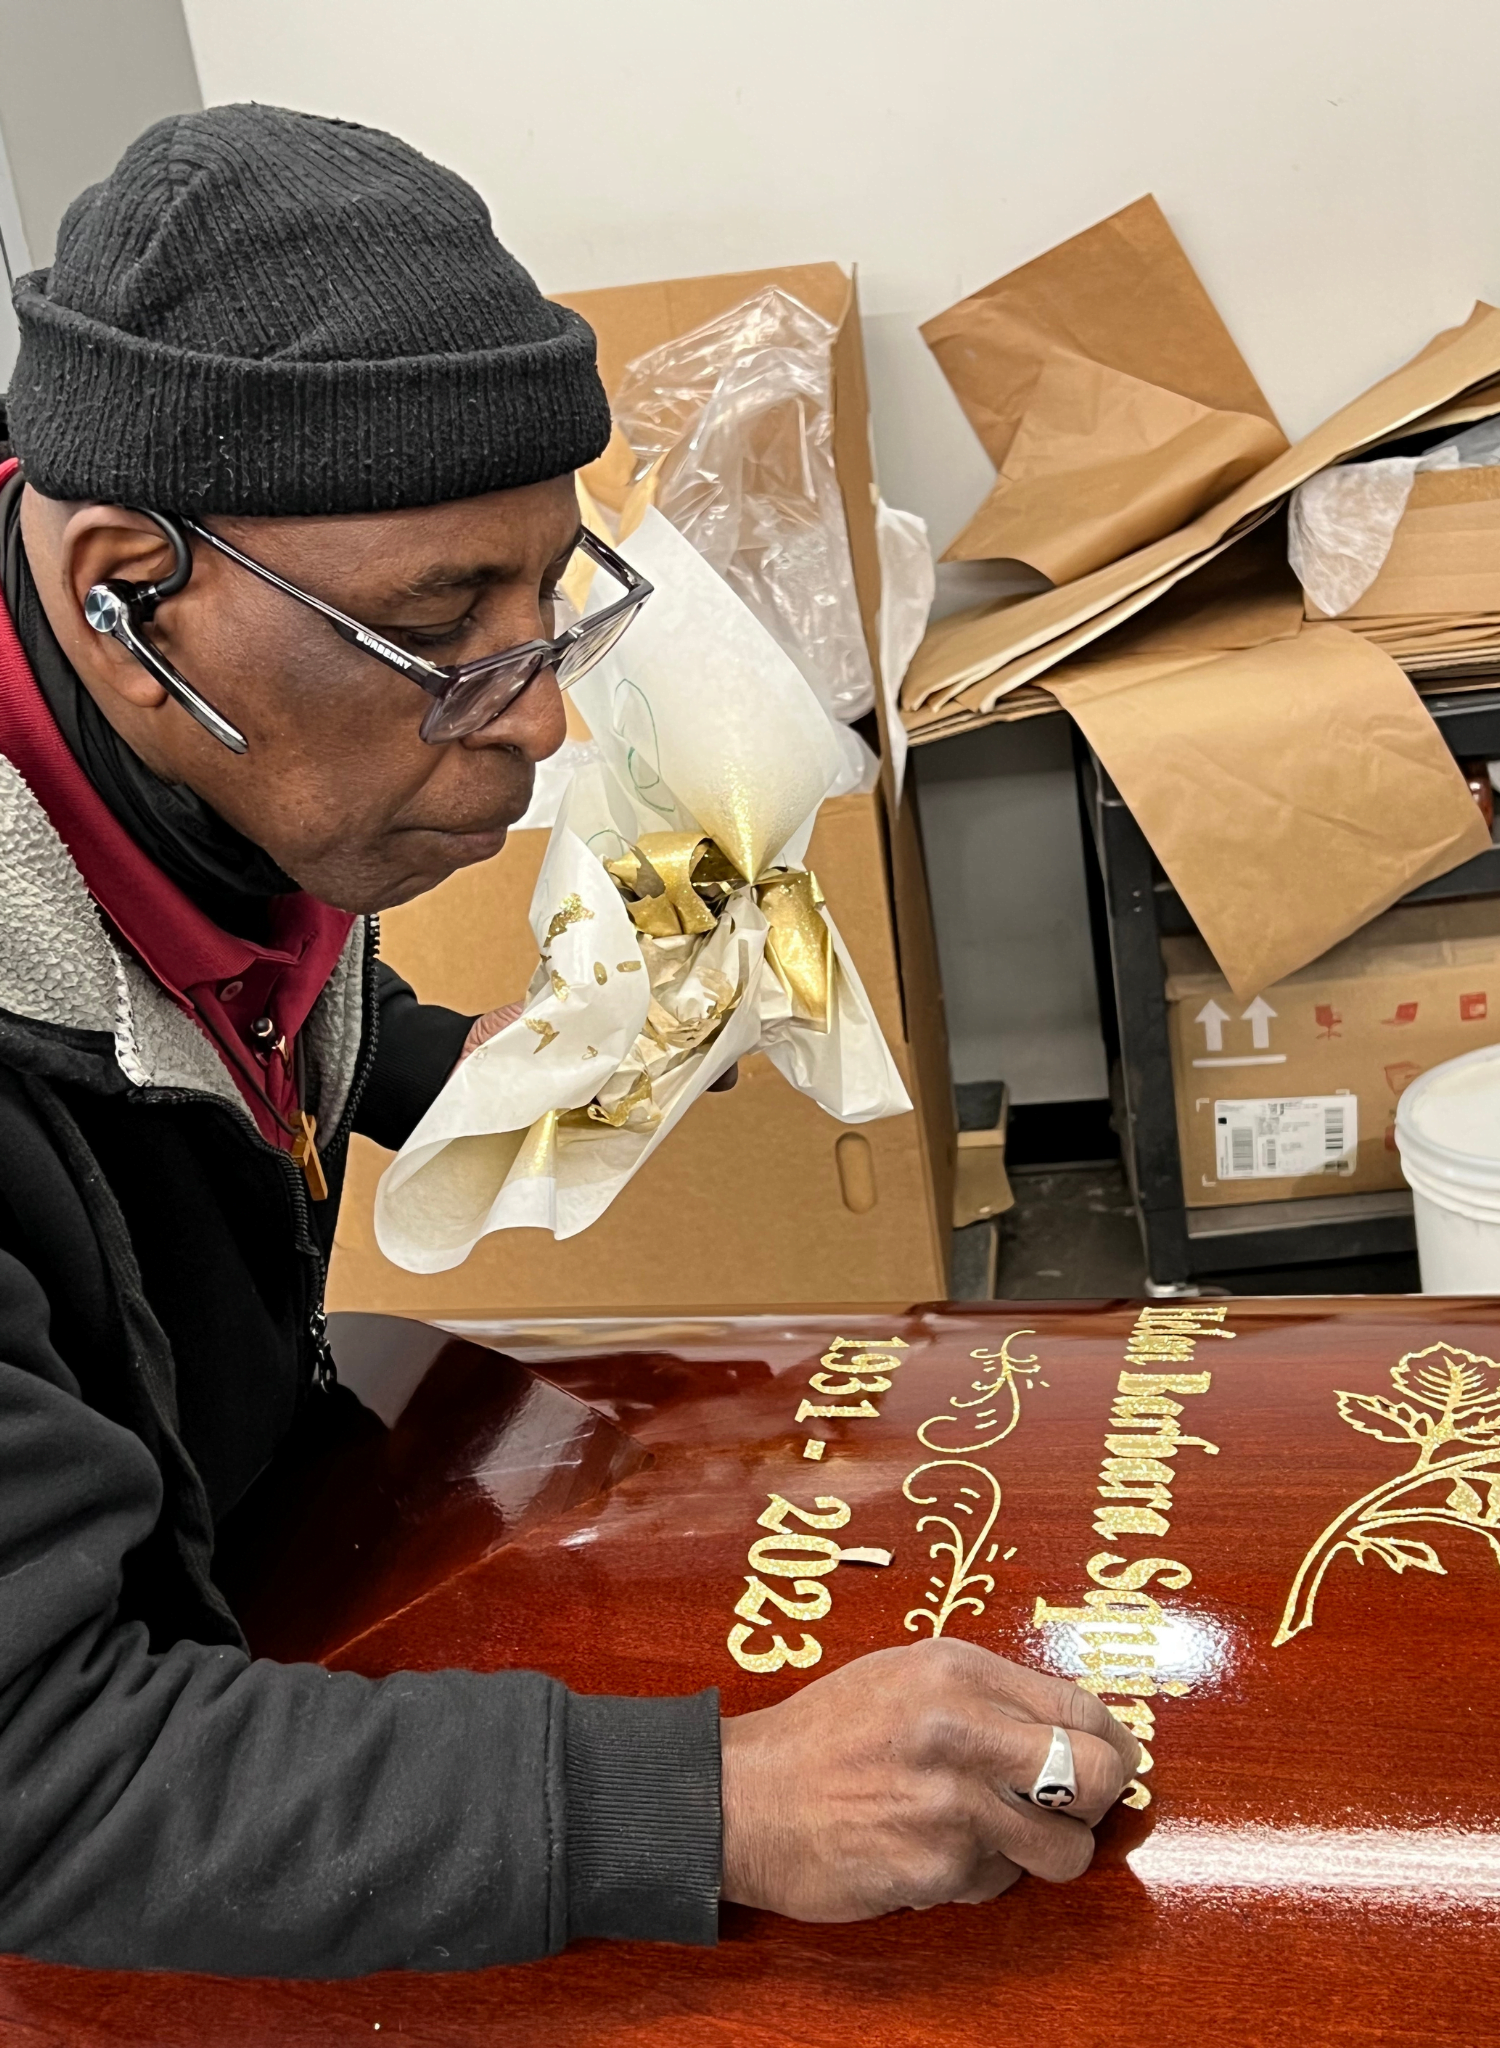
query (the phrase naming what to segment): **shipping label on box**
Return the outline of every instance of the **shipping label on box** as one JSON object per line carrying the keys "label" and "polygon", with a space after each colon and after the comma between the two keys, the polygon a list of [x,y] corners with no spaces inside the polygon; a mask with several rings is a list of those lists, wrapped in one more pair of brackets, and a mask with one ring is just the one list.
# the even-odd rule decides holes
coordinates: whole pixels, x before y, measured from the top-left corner
{"label": "shipping label on box", "polygon": [[1217,1173],[1220,1180],[1281,1179],[1315,1173],[1349,1175],[1354,1171],[1358,1134],[1358,1106],[1356,1097],[1347,1094],[1286,1099],[1216,1100],[1213,1105]]}
{"label": "shipping label on box", "polygon": [[1335,1193],[1390,1190],[1404,1186],[1394,1139],[1395,1105],[1410,1082],[1432,1065],[1500,1039],[1500,898],[1445,905],[1409,906],[1391,911],[1302,971],[1245,1002],[1234,999],[1201,939],[1175,937],[1162,942],[1185,1201],[1189,1207],[1212,1207]]}

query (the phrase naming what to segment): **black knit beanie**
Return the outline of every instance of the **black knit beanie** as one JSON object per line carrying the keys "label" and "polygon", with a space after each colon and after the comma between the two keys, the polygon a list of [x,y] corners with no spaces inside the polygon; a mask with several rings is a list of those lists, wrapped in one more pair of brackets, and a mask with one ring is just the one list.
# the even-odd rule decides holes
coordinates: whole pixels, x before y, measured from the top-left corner
{"label": "black knit beanie", "polygon": [[82,193],[64,216],[52,269],[21,276],[13,292],[22,340],[9,391],[10,436],[32,486],[52,497],[129,503],[188,513],[284,515],[375,511],[440,502],[556,477],[597,457],[611,430],[591,329],[574,313],[550,302],[494,236],[484,201],[460,178],[385,132],[276,108],[239,104],[161,120],[134,141],[108,179]]}

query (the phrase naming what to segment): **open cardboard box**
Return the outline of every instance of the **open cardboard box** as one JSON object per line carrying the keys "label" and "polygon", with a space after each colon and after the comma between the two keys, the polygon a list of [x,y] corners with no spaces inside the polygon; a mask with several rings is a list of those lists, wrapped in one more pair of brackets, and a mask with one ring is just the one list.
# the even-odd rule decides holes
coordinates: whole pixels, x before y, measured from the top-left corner
{"label": "open cardboard box", "polygon": [[[329,1285],[329,1306],[445,1318],[783,1311],[905,1304],[946,1294],[956,1143],[942,999],[918,828],[909,795],[893,817],[884,691],[876,690],[883,754],[880,787],[824,804],[808,857],[873,1003],[915,1109],[912,1114],[848,1129],[794,1091],[761,1056],[744,1062],[736,1090],[701,1100],[594,1227],[561,1244],[542,1231],[512,1230],[485,1238],[463,1265],[443,1275],[413,1276],[385,1261],[373,1240],[374,1187],[390,1155],[355,1138]],[[864,363],[855,282],[830,263],[560,295],[595,327],[602,375],[612,392],[633,357],[714,317],[769,285],[779,285],[834,323],[835,452],[863,621],[874,664],[880,587]],[[526,913],[549,833],[515,832],[503,852],[383,919],[382,953],[425,999],[476,1013],[521,997],[537,959]]]}

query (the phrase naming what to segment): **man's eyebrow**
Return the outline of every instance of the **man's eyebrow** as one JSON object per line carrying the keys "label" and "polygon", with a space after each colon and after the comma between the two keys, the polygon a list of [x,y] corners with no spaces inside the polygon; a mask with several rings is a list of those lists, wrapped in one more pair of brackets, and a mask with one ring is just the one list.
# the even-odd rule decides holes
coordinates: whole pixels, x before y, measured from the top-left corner
{"label": "man's eyebrow", "polygon": [[[468,591],[491,585],[517,581],[523,573],[521,565],[502,561],[459,564],[437,563],[400,582],[395,588],[394,596],[420,599],[455,591]],[[568,558],[577,546],[584,530],[581,524],[548,565],[548,572],[565,566]]]}

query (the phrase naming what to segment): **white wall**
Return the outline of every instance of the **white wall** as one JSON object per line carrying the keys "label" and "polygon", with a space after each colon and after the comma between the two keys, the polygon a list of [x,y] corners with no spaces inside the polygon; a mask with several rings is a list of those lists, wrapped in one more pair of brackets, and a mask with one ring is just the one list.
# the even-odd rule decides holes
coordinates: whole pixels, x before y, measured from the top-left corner
{"label": "white wall", "polygon": [[180,0],[0,0],[0,122],[31,263],[39,266],[51,263],[57,226],[66,207],[84,186],[106,176],[127,144],[155,119],[202,104]]}
{"label": "white wall", "polygon": [[0,0],[0,393],[6,388],[19,340],[8,287],[16,276],[52,260],[56,230],[64,210],[81,189],[106,175],[128,143],[156,118],[202,104],[180,0]]}
{"label": "white wall", "polygon": [[[860,263],[881,479],[887,498],[923,512],[943,546],[987,490],[992,472],[915,331],[921,319],[1147,190],[1155,191],[1290,433],[1302,431],[1500,285],[1500,6],[1493,0],[947,0],[633,0],[570,0],[184,0],[205,100],[258,98],[389,126],[471,178],[488,195],[500,234],[552,290],[829,257]],[[957,1073],[976,1078],[1045,1015],[1055,1035],[1045,1079],[1015,1082],[1018,1099],[1093,1095],[1100,1087],[1071,793],[1057,766],[1035,765],[1036,740],[954,741],[922,766],[930,819]],[[966,847],[993,855],[994,889],[976,942],[951,922]]]}
{"label": "white wall", "polygon": [[19,332],[10,294],[15,279],[31,267],[29,247],[4,141],[3,128],[0,128],[0,392],[6,388],[18,348]]}

